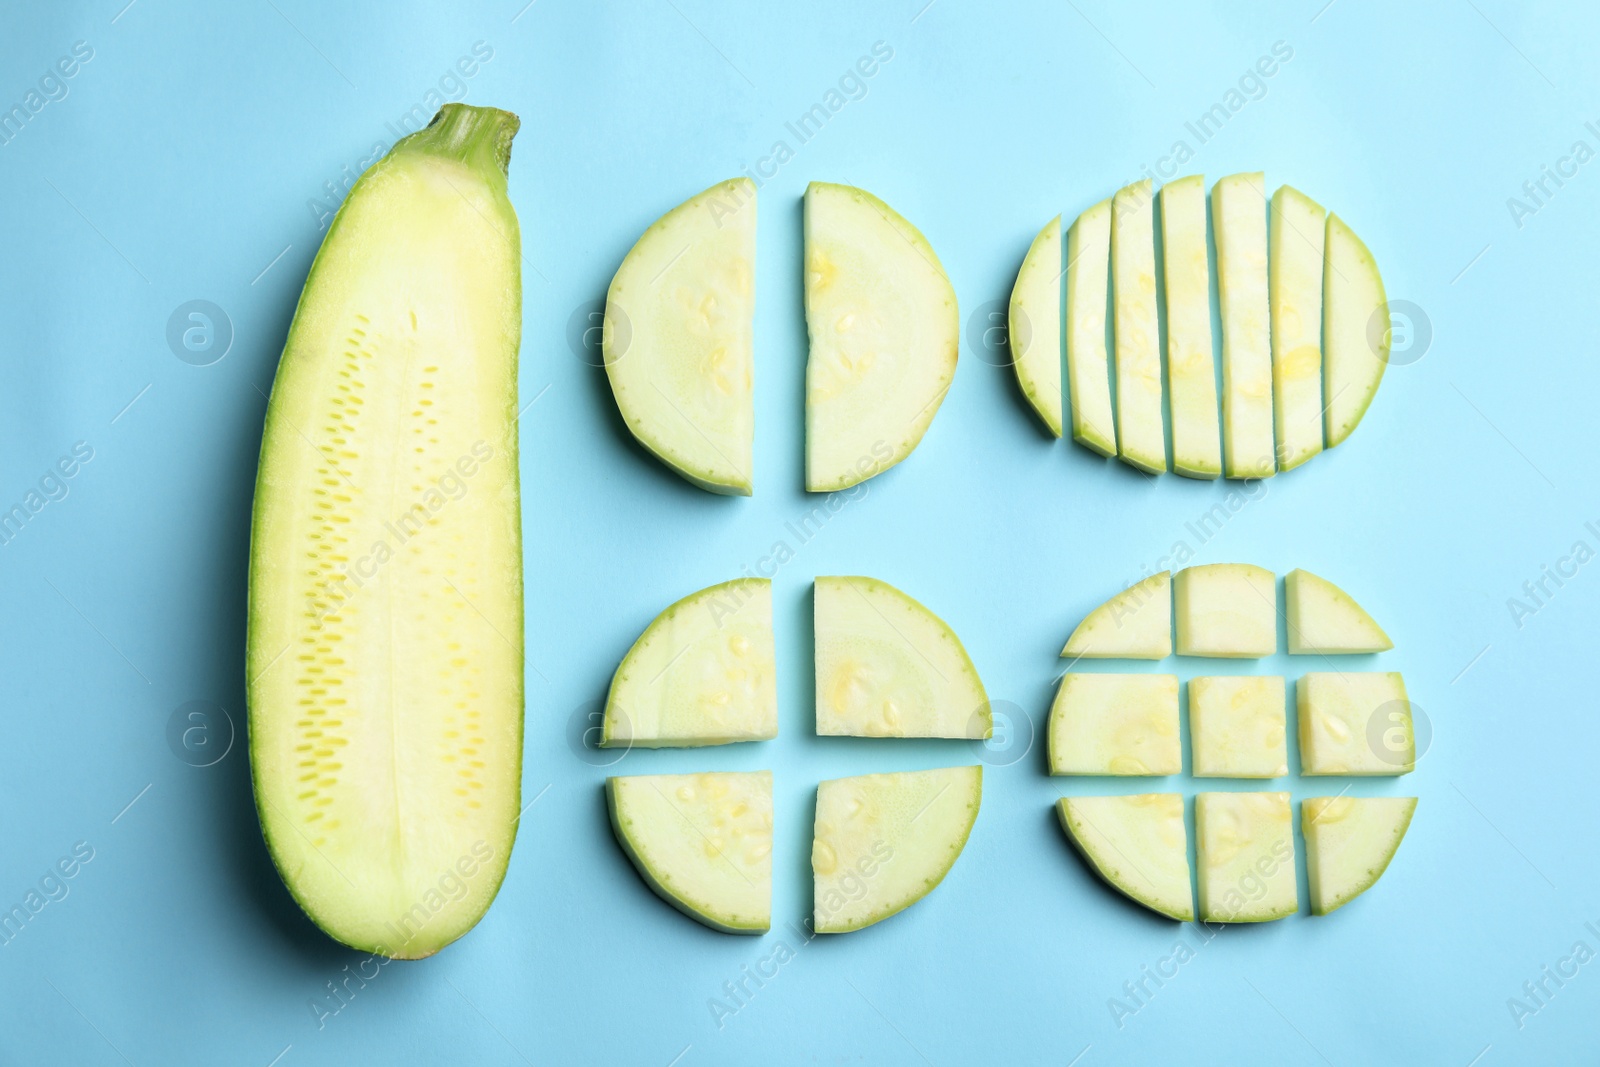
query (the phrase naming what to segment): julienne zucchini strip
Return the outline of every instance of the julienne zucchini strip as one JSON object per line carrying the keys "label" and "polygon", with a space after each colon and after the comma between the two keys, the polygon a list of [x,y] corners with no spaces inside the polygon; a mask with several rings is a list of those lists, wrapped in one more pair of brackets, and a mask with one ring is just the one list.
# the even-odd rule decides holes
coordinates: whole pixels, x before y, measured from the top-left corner
{"label": "julienne zucchini strip", "polygon": [[1149,474],[1164,472],[1167,467],[1156,276],[1151,182],[1147,179],[1119,190],[1113,198],[1111,233],[1113,332],[1116,373],[1116,410],[1120,459]]}
{"label": "julienne zucchini strip", "polygon": [[1109,274],[1111,202],[1108,198],[1080,213],[1068,232],[1065,269],[1066,352],[1068,389],[1074,441],[1104,456],[1117,455],[1116,427],[1113,412],[1105,335]]}

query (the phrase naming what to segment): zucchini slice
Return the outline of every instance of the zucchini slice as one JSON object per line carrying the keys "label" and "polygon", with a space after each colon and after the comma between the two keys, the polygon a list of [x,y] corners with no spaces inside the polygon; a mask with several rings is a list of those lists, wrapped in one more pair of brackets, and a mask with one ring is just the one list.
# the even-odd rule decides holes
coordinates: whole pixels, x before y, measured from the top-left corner
{"label": "zucchini slice", "polygon": [[1174,578],[1177,655],[1222,658],[1258,658],[1274,654],[1277,647],[1276,579],[1272,571],[1248,564],[1212,564],[1187,567]]}
{"label": "zucchini slice", "polygon": [[1337,585],[1308,571],[1297,569],[1286,575],[1285,585],[1289,649],[1290,654],[1352,654],[1373,653],[1393,649],[1393,643],[1387,634],[1363,608]]}
{"label": "zucchini slice", "polygon": [[610,777],[606,788],[611,821],[618,840],[648,886],[679,910],[714,929],[730,933],[759,934],[770,929],[772,817],[772,779],[769,771]]}
{"label": "zucchini slice", "polygon": [[814,877],[814,928],[817,933],[843,933],[867,927],[916,903],[940,883],[960,856],[982,804],[982,766],[966,766],[924,771],[869,775],[821,782],[818,791],[812,858]]}
{"label": "zucchini slice", "polygon": [[981,679],[955,632],[928,608],[886,582],[859,576],[820,576],[815,579],[816,732],[820,735],[988,739],[992,731],[992,713]]}
{"label": "zucchini slice", "polygon": [[1164,273],[1167,311],[1167,363],[1170,400],[1173,470],[1180,475],[1201,479],[1217,478],[1223,470],[1210,314],[1210,276],[1207,243],[1207,209],[1203,176],[1192,175],[1165,184],[1160,191]]}
{"label": "zucchini slice", "polygon": [[1111,238],[1117,429],[1120,459],[1147,473],[1160,474],[1167,468],[1154,249],[1152,182],[1146,179],[1120,189],[1113,197]]}
{"label": "zucchini slice", "polygon": [[1262,172],[1234,174],[1217,180],[1212,190],[1212,209],[1222,333],[1222,420],[1225,449],[1225,474],[1230,479],[1270,478],[1275,472],[1273,385],[1270,332],[1267,212]]}
{"label": "zucchini slice", "polygon": [[1323,449],[1322,281],[1326,213],[1322,206],[1290,186],[1280,186],[1271,200],[1270,277],[1273,377],[1276,431],[1280,469],[1287,471],[1312,458]]}
{"label": "zucchini slice", "polygon": [[1051,775],[1161,776],[1179,774],[1182,769],[1181,737],[1179,731],[1179,686],[1175,674],[1111,674],[1068,671],[1063,677],[1049,715],[1047,742],[1047,763]]}
{"label": "zucchini slice", "polygon": [[824,493],[853,486],[902,461],[918,446],[950,386],[958,359],[959,325],[955,292],[934,250],[920,231],[877,197],[853,186],[812,182],[805,193],[804,219],[806,316],[810,347],[806,375],[806,489]]}
{"label": "zucchini slice", "polygon": [[1414,769],[1416,752],[1413,716],[1402,675],[1397,672],[1312,672],[1301,676],[1296,685],[1299,741],[1303,776],[1391,776],[1409,773]]}
{"label": "zucchini slice", "polygon": [[1196,777],[1242,778],[1273,778],[1287,775],[1285,680],[1282,676],[1257,675],[1195,677],[1188,682],[1189,710],[1193,772]]}
{"label": "zucchini slice", "polygon": [[1172,605],[1170,571],[1162,571],[1139,582],[1106,601],[1089,613],[1072,633],[1062,651],[1061,657],[1092,658],[1121,658],[1159,660],[1172,654]]}
{"label": "zucchini slice", "polygon": [[1209,792],[1196,795],[1196,815],[1199,909],[1202,922],[1260,922],[1281,919],[1298,911],[1298,892],[1289,794],[1285,792]]}
{"label": "zucchini slice", "polygon": [[1083,211],[1069,229],[1067,238],[1066,335],[1068,388],[1074,440],[1104,456],[1116,456],[1117,448],[1105,335],[1111,237],[1112,202],[1108,198]]}
{"label": "zucchini slice", "polygon": [[642,235],[625,258],[608,289],[602,359],[624,423],[645,448],[688,481],[714,494],[751,495],[754,432],[753,360],[754,263],[757,209],[755,185],[743,176],[711,187],[663,215]]}
{"label": "zucchini slice", "polygon": [[1372,887],[1384,873],[1408,830],[1418,798],[1383,797],[1360,798],[1342,796],[1309,798],[1302,802],[1302,827],[1307,849],[1307,868],[1312,914],[1328,915]]}
{"label": "zucchini slice", "polygon": [[1057,802],[1057,816],[1068,838],[1100,878],[1132,900],[1164,916],[1180,921],[1193,921],[1194,915],[1183,801],[1180,794],[1143,794],[1122,796],[1064,797]]}
{"label": "zucchini slice", "polygon": [[603,721],[600,747],[678,747],[716,745],[777,737],[778,726],[770,579],[742,578],[705,588],[680,600],[659,614],[625,655],[613,679]]}
{"label": "zucchini slice", "polygon": [[1327,447],[1332,448],[1344,441],[1360,422],[1376,394],[1388,364],[1392,335],[1387,319],[1388,309],[1384,286],[1375,260],[1359,237],[1337,215],[1328,214],[1324,253],[1323,299],[1325,423]]}
{"label": "zucchini slice", "polygon": [[1062,278],[1060,218],[1059,214],[1040,230],[1027,252],[1011,295],[1008,318],[1008,335],[1014,370],[1025,398],[1054,437],[1063,436],[1061,361],[1061,286]]}

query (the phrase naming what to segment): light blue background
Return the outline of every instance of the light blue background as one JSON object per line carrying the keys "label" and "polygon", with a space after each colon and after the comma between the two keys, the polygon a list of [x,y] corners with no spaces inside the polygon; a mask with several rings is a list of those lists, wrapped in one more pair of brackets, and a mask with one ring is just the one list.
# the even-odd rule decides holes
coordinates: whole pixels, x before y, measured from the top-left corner
{"label": "light blue background", "polygon": [[[1517,227],[1505,202],[1600,120],[1599,21],[1569,5],[1457,0],[1409,7],[1358,0],[1272,5],[977,4],[968,0],[776,8],[677,0],[598,6],[568,0],[422,5],[102,0],[92,4],[9,5],[0,46],[0,102],[8,106],[79,39],[95,56],[0,154],[0,507],[10,507],[80,439],[95,456],[0,555],[5,738],[0,744],[0,906],[13,905],[78,840],[96,856],[0,955],[0,1062],[22,1064],[630,1063],[1293,1063],[1571,1063],[1595,1054],[1600,963],[1590,963],[1519,1030],[1505,1003],[1600,924],[1594,644],[1600,564],[1590,564],[1519,629],[1505,604],[1599,520],[1594,454],[1597,161]],[[473,934],[428,962],[393,965],[320,1029],[309,1002],[363,957],[334,945],[297,912],[266,857],[251,804],[242,727],[246,531],[266,390],[320,230],[308,205],[480,40],[494,48],[465,97],[521,113],[509,187],[526,242],[525,325],[522,426],[528,622],[526,813],[500,900]],[[808,824],[818,778],[972,761],[963,743],[823,741],[810,735],[809,582],[816,573],[872,573],[922,598],[958,629],[990,689],[1042,727],[1064,637],[1085,611],[1166,556],[1178,539],[1208,560],[1308,568],[1346,584],[1397,639],[1379,665],[1402,670],[1436,734],[1414,775],[1352,790],[1422,797],[1409,838],[1379,888],[1335,916],[1226,929],[1119,1030],[1107,1002],[1193,931],[1137,911],[1094,880],[1056,829],[1052,801],[1108,784],[1046,778],[1041,750],[989,771],[979,825],[947,882],[916,908],[865,932],[807,945],[720,1031],[706,1005],[809,909]],[[879,194],[925,231],[949,270],[966,316],[1006,294],[1029,239],[1053,213],[1075,214],[1154,162],[1278,40],[1294,55],[1184,170],[1209,176],[1258,167],[1338,210],[1376,252],[1391,296],[1423,308],[1435,338],[1421,362],[1392,369],[1367,419],[1349,443],[1278,480],[1204,545],[1184,528],[1231,487],[1143,477],[1038,432],[1009,377],[966,344],[956,382],[921,447],[799,547],[784,528],[818,502],[800,492],[804,330],[800,305],[799,196],[810,178],[854,182]],[[776,773],[775,932],[758,940],[717,935],[679,916],[645,889],[609,835],[594,755],[568,744],[630,642],[662,605],[758,562],[782,538],[799,551],[775,578],[783,735],[761,746],[627,755],[619,772],[770,767]],[[761,192],[755,499],[717,499],[682,484],[627,440],[600,372],[568,347],[569,317],[598,298],[634,237],[665,208],[767,154],[784,129],[880,39],[895,56]],[[186,766],[164,740],[172,710],[192,699],[224,705],[242,734],[216,766]],[[227,358],[204,368],[176,360],[163,338],[168,315],[191,298],[221,304],[236,332]],[[1338,790],[1315,782],[1289,784],[1297,797]],[[1194,792],[1189,778],[1141,785]]]}

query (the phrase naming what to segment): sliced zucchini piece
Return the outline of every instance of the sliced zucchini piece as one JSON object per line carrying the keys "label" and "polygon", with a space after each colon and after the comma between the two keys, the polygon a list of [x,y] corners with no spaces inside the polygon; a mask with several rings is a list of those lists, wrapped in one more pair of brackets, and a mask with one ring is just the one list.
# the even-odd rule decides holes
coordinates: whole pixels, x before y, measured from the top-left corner
{"label": "sliced zucchini piece", "polygon": [[1191,678],[1189,684],[1189,712],[1193,769],[1195,777],[1269,778],[1287,775],[1285,679],[1281,676],[1223,676]]}
{"label": "sliced zucchini piece", "polygon": [[709,927],[729,933],[760,934],[770,929],[772,818],[772,779],[769,771],[611,777],[606,781],[611,823],[620,844],[648,885],[673,906]]}
{"label": "sliced zucchini piece", "polygon": [[[1391,341],[1385,291],[1375,260],[1359,237],[1335,214],[1327,218],[1323,288],[1323,325],[1325,346],[1324,389],[1326,398],[1325,427],[1328,447],[1333,448],[1349,436],[1362,419],[1378,389],[1388,364]],[[1384,328],[1374,336],[1374,323],[1382,323]]]}
{"label": "sliced zucchini piece", "polygon": [[1393,649],[1393,642],[1371,616],[1342,589],[1325,579],[1302,569],[1295,569],[1285,577],[1289,654],[1350,654],[1373,653]]}
{"label": "sliced zucchini piece", "polygon": [[1008,334],[1015,374],[1026,399],[1055,438],[1063,435],[1061,361],[1061,311],[1062,251],[1059,214],[1036,235],[1020,269],[1009,303]]}
{"label": "sliced zucchini piece", "polygon": [[1408,830],[1418,799],[1393,797],[1361,798],[1342,796],[1309,798],[1302,802],[1302,830],[1306,841],[1308,878],[1312,914],[1329,914],[1372,887],[1384,873]]}
{"label": "sliced zucchini piece", "polygon": [[818,792],[813,849],[815,932],[839,933],[857,930],[882,920],[918,902],[943,880],[962,852],[978,814],[982,793],[982,766],[967,766],[924,771],[869,775],[821,782]]}
{"label": "sliced zucchini piece", "polygon": [[1222,473],[1222,452],[1211,328],[1206,196],[1203,175],[1190,175],[1165,184],[1160,191],[1167,318],[1167,362],[1170,399],[1173,471],[1192,478],[1216,478]]}
{"label": "sliced zucchini piece", "polygon": [[1183,799],[1179,794],[1142,794],[1138,795],[1061,798],[1057,804],[1057,815],[1065,833],[1082,856],[1107,884],[1143,906],[1177,921],[1192,921],[1194,916]]}
{"label": "sliced zucchini piece", "polygon": [[806,419],[806,479],[808,491],[827,492],[853,486],[900,462],[917,447],[953,380],[959,345],[958,307],[954,290],[931,245],[917,229],[877,197],[853,186],[812,182],[805,195],[805,301],[810,350],[807,366]]}
{"label": "sliced zucchini piece", "polygon": [[1290,801],[1287,792],[1203,792],[1196,796],[1196,814],[1199,905],[1201,921],[1234,923],[1270,921],[1289,916],[1299,910]]}
{"label": "sliced zucchini piece", "polygon": [[1117,381],[1116,407],[1120,458],[1146,473],[1161,473],[1167,470],[1154,251],[1152,183],[1147,179],[1120,189],[1113,197],[1111,237],[1115,361]]}
{"label": "sliced zucchini piece", "polygon": [[1303,775],[1393,776],[1411,772],[1415,762],[1415,741],[1410,704],[1401,674],[1394,672],[1316,672],[1303,675],[1297,683],[1298,728]]}
{"label": "sliced zucchini piece", "polygon": [[662,612],[639,637],[620,664],[611,684],[602,729],[601,747],[674,747],[715,745],[777,737],[778,727],[770,579],[742,578],[706,588],[679,600]]}
{"label": "sliced zucchini piece", "polygon": [[[310,270],[280,362],[266,416],[251,538],[248,651],[249,740],[256,805],[270,854],[295,900],[324,932],[350,947],[396,958],[426,957],[467,932],[488,911],[507,868],[519,807],[523,720],[523,619],[516,391],[521,322],[520,236],[505,179],[517,117],[499,110],[447,103],[428,127],[402,139],[358,180],[343,203]],[[440,892],[445,874],[466,881],[458,894]]]}
{"label": "sliced zucchini piece", "polygon": [[1163,571],[1139,582],[1100,605],[1085,617],[1069,638],[1061,654],[1062,658],[1120,658],[1159,660],[1172,654],[1172,624],[1171,572]]}
{"label": "sliced zucchini piece", "polygon": [[757,213],[755,184],[743,176],[714,185],[660,217],[639,239],[616,272],[608,292],[602,357],[624,423],[644,447],[688,481],[713,493],[741,495],[752,494],[754,422],[753,359],[754,263]]}
{"label": "sliced zucchini piece", "polygon": [[1226,477],[1244,479],[1270,477],[1275,473],[1273,394],[1268,285],[1267,211],[1262,172],[1225,176],[1212,187],[1212,208],[1222,334],[1222,408]]}
{"label": "sliced zucchini piece", "polygon": [[1214,564],[1185,568],[1175,578],[1177,650],[1179,655],[1219,658],[1257,658],[1273,654],[1277,647],[1276,579],[1272,572],[1259,567],[1241,564]]}
{"label": "sliced zucchini piece", "polygon": [[1069,230],[1067,239],[1066,336],[1068,385],[1074,440],[1104,456],[1116,456],[1117,450],[1105,336],[1110,257],[1112,201],[1106,199],[1082,212]]}
{"label": "sliced zucchini piece", "polygon": [[984,687],[972,662],[954,631],[928,608],[888,583],[860,576],[820,576],[815,579],[816,730],[819,735],[902,737],[989,738],[992,731],[992,716]]}
{"label": "sliced zucchini piece", "polygon": [[1281,470],[1290,470],[1316,455],[1323,449],[1322,283],[1325,231],[1325,209],[1290,186],[1280,186],[1271,202],[1270,253],[1272,354],[1276,428]]}
{"label": "sliced zucchini piece", "polygon": [[1182,765],[1177,677],[1169,674],[1111,674],[1068,672],[1063,678],[1052,707],[1048,730],[1048,759],[1051,775],[1161,776],[1181,773]]}

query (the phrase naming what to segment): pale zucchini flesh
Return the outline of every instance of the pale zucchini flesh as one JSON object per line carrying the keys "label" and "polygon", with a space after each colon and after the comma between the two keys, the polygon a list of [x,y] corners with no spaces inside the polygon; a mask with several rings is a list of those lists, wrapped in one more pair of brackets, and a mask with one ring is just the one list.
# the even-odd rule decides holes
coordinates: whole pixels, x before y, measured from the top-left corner
{"label": "pale zucchini flesh", "polygon": [[714,185],[663,215],[642,235],[621,264],[608,290],[602,358],[624,423],[645,448],[692,484],[719,494],[751,495],[753,484],[753,344],[754,268],[757,206],[754,182],[742,177]]}
{"label": "pale zucchini flesh", "polygon": [[1024,397],[1054,437],[1063,436],[1061,361],[1061,316],[1062,250],[1059,214],[1036,235],[1022,264],[1009,302],[1008,335],[1014,370]]}
{"label": "pale zucchini flesh", "polygon": [[1120,459],[1147,473],[1163,473],[1166,469],[1165,427],[1154,252],[1153,195],[1148,178],[1119,190],[1113,198],[1111,236],[1117,422]]}
{"label": "pale zucchini flesh", "polygon": [[956,633],[927,607],[886,582],[862,576],[820,576],[815,579],[815,638],[816,732],[820,735],[884,737],[932,737],[986,739],[992,735],[992,710],[977,671]]}
{"label": "pale zucchini flesh", "polygon": [[812,182],[804,195],[805,302],[809,347],[806,376],[806,489],[825,493],[858,484],[900,462],[918,446],[952,382],[958,356],[959,322],[955,292],[931,245],[919,230],[874,195],[852,186]]}
{"label": "pale zucchini flesh", "polygon": [[1325,431],[1329,449],[1344,441],[1360,422],[1376,394],[1388,364],[1391,340],[1385,291],[1376,262],[1364,243],[1338,216],[1329,213],[1325,232],[1323,299],[1325,358]]}
{"label": "pale zucchini flesh", "polygon": [[1270,333],[1267,213],[1263,173],[1234,174],[1218,180],[1212,189],[1212,210],[1222,334],[1222,412],[1226,476],[1238,479],[1270,477],[1275,471],[1273,384]]}
{"label": "pale zucchini flesh", "polygon": [[1375,653],[1392,649],[1394,643],[1372,617],[1352,598],[1334,583],[1302,569],[1296,569],[1285,577],[1285,595],[1290,655]]}
{"label": "pale zucchini flesh", "polygon": [[1206,194],[1202,175],[1191,175],[1165,184],[1160,191],[1167,321],[1167,365],[1171,417],[1172,467],[1177,474],[1195,478],[1217,478],[1222,472],[1222,456],[1211,326]]}
{"label": "pale zucchini flesh", "polygon": [[607,782],[608,807],[615,835],[643,879],[660,896],[682,912],[712,928],[729,933],[760,934],[770,929],[772,821],[772,779],[769,771],[611,777]]}
{"label": "pale zucchini flesh", "polygon": [[1158,660],[1172,654],[1172,619],[1171,572],[1163,571],[1139,582],[1108,600],[1089,613],[1070,636],[1060,655],[1064,658],[1122,658]]}
{"label": "pale zucchini flesh", "polygon": [[703,589],[676,602],[656,617],[624,657],[612,680],[603,721],[601,747],[677,747],[713,745],[774,738],[778,731],[775,660],[770,579],[740,578]]}
{"label": "pale zucchini flesh", "polygon": [[519,808],[523,706],[523,625],[516,403],[521,311],[520,237],[504,180],[517,118],[492,109],[447,104],[429,127],[402,140],[356,183],[335,218],[306,282],[273,387],[261,453],[251,545],[248,674],[251,762],[257,808],[270,853],[297,903],[333,938],[358,949],[400,958],[426,957],[469,930],[488,910],[507,867]]}
{"label": "pale zucchini flesh", "polygon": [[1105,882],[1134,901],[1162,915],[1180,921],[1194,921],[1194,910],[1182,795],[1175,794],[1142,794],[1123,796],[1071,797],[1057,801],[1058,820],[1072,844]]}
{"label": "pale zucchini flesh", "polygon": [[1167,674],[1115,674],[1068,672],[1062,679],[1049,716],[1047,743],[1048,771],[1053,775],[1156,776],[1179,774],[1183,766],[1179,728],[1179,693],[1177,676]]}
{"label": "pale zucchini flesh", "polygon": [[1259,658],[1273,654],[1277,648],[1276,578],[1273,572],[1248,564],[1212,564],[1185,568],[1175,578],[1175,615],[1178,655],[1217,658]]}
{"label": "pale zucchini flesh", "polygon": [[1105,336],[1111,238],[1112,201],[1108,199],[1085,210],[1074,222],[1067,234],[1066,333],[1068,393],[1074,440],[1104,456],[1116,456],[1117,449]]}
{"label": "pale zucchini flesh", "polygon": [[818,791],[812,857],[814,880],[814,928],[817,933],[841,933],[857,930],[891,916],[922,899],[943,880],[961,854],[978,814],[982,793],[982,766],[967,766],[924,771],[869,775],[821,782]]}
{"label": "pale zucchini flesh", "polygon": [[1195,777],[1274,778],[1288,774],[1286,742],[1286,690],[1283,676],[1240,675],[1192,678],[1187,685],[1193,771]]}
{"label": "pale zucchini flesh", "polygon": [[1302,801],[1302,831],[1306,841],[1308,878],[1311,910],[1314,915],[1326,915],[1370,889],[1384,873],[1407,832],[1417,804],[1417,798],[1386,797],[1360,798],[1342,796],[1311,798]]}
{"label": "pale zucchini flesh", "polygon": [[1415,742],[1413,716],[1403,679],[1398,672],[1344,672],[1310,672],[1299,679],[1296,689],[1302,775],[1394,776],[1411,772],[1415,762]]}
{"label": "pale zucchini flesh", "polygon": [[1326,213],[1321,206],[1290,186],[1280,186],[1271,201],[1270,249],[1272,366],[1275,406],[1275,425],[1282,470],[1290,470],[1316,455],[1323,448],[1322,283]]}
{"label": "pale zucchini flesh", "polygon": [[1199,905],[1200,917],[1203,922],[1261,922],[1283,918],[1299,910],[1292,819],[1288,792],[1210,792],[1196,795],[1196,817]]}

